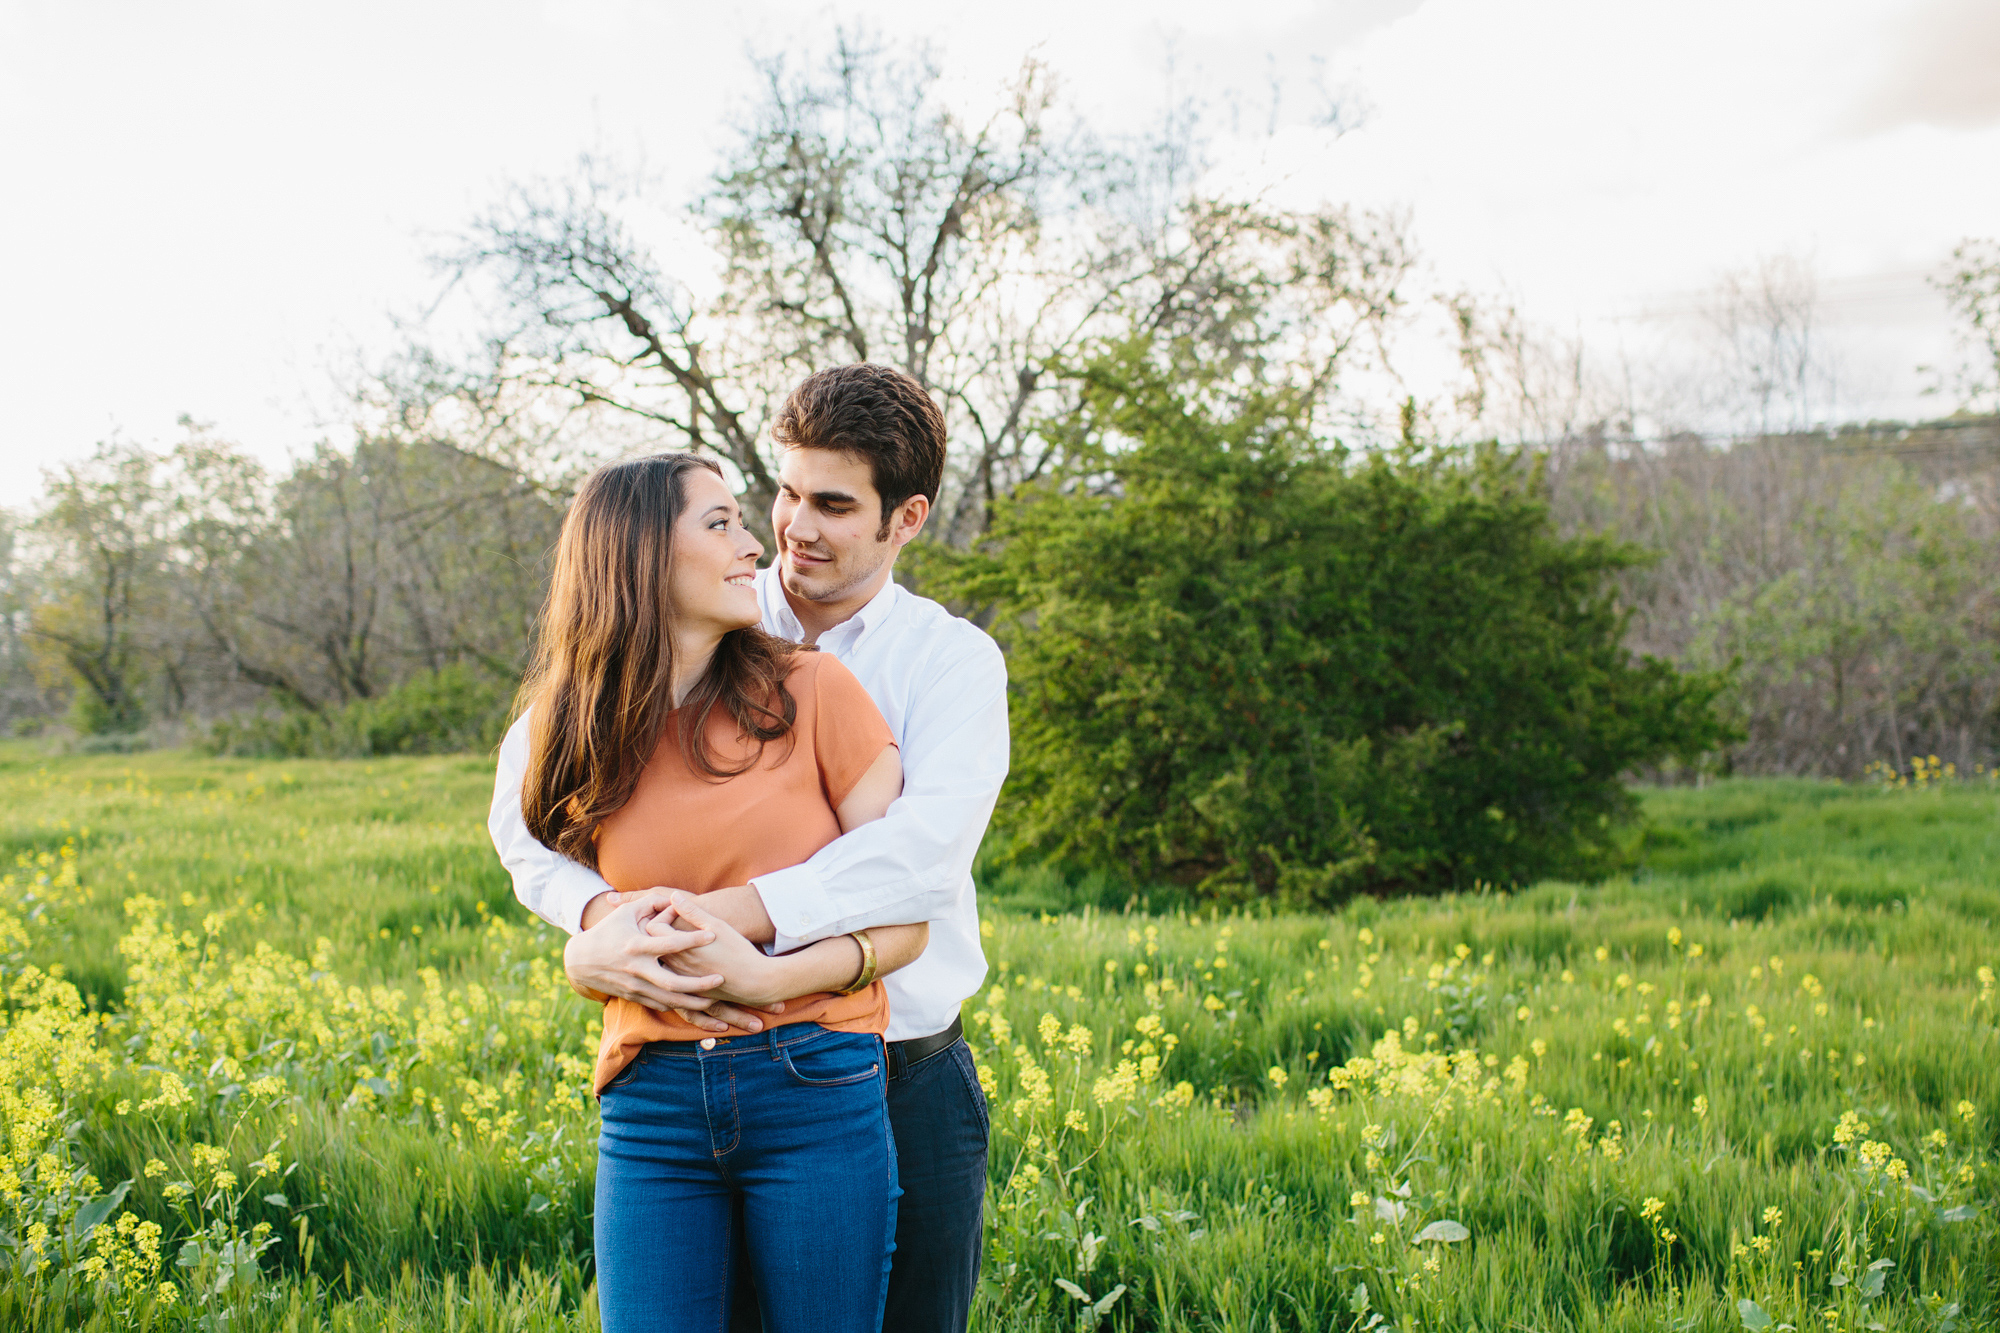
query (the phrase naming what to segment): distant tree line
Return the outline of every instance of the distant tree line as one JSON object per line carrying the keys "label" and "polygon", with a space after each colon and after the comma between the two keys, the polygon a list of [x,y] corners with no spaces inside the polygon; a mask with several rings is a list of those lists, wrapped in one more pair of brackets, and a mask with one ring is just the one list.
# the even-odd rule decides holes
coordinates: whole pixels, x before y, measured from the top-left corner
{"label": "distant tree line", "polygon": [[[822,66],[773,63],[743,138],[691,211],[663,219],[643,191],[588,162],[571,181],[520,186],[438,258],[490,335],[471,353],[412,347],[359,392],[353,434],[273,473],[198,425],[167,449],[117,443],[53,472],[33,511],[0,513],[0,717],[18,731],[61,721],[79,745],[115,748],[181,738],[242,754],[370,754],[487,747],[497,738],[534,628],[550,547],[575,481],[600,458],[646,449],[698,448],[726,461],[754,513],[767,513],[774,467],[765,423],[788,385],[816,367],[867,358],[906,368],[946,407],[954,445],[945,497],[903,576],[990,625],[1011,653],[1019,747],[1001,829],[1014,844],[1237,892],[1324,902],[1356,890],[1517,879],[1602,865],[1630,808],[1626,776],[1715,770],[1838,775],[1934,753],[1969,771],[2000,745],[2000,441],[1977,412],[1914,430],[1797,431],[1816,382],[1806,309],[1767,273],[1721,322],[1741,429],[1639,441],[1630,412],[1594,400],[1576,359],[1470,296],[1426,304],[1409,293],[1414,255],[1395,218],[1339,209],[1285,210],[1200,195],[1197,140],[1175,128],[1143,142],[1104,141],[1067,113],[1032,63],[982,122],[947,109],[932,66],[849,44]],[[1969,351],[1949,388],[1972,410],[2000,399],[2000,252],[1969,242],[1946,281]],[[1396,340],[1439,311],[1458,338],[1464,382],[1433,402],[1402,393]],[[678,271],[647,237],[703,236],[716,271]]]}
{"label": "distant tree line", "polygon": [[2000,417],[1966,417],[1911,427],[1880,425],[1716,443],[1687,438],[1640,450],[1589,437],[1562,441],[1546,453],[1554,511],[1568,531],[1615,531],[1655,555],[1623,576],[1625,601],[1635,614],[1628,642],[1634,650],[1727,678],[1723,704],[1742,734],[1722,757],[1733,772],[1857,777],[1873,762],[1907,772],[1911,759],[1936,757],[1967,776],[1995,765],[2000,749]]}
{"label": "distant tree line", "polygon": [[[17,725],[43,708],[66,704],[68,724],[91,745],[141,744],[148,726],[229,718],[204,736],[224,746],[342,752],[466,746],[487,735],[519,668],[541,593],[544,555],[561,521],[563,499],[506,467],[435,438],[364,437],[345,450],[323,447],[275,479],[242,452],[192,429],[188,440],[165,452],[114,443],[84,462],[51,471],[41,508],[15,525],[7,573],[10,705]],[[384,720],[413,681],[435,716]],[[368,740],[370,726],[401,731],[378,746]],[[462,699],[440,704],[439,681]]]}

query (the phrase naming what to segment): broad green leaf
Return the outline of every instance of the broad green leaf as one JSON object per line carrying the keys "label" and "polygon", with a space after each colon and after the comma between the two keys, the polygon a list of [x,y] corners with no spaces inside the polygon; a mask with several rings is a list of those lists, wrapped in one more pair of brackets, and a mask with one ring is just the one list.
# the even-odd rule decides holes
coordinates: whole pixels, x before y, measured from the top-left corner
{"label": "broad green leaf", "polygon": [[79,1239],[85,1238],[115,1210],[124,1199],[131,1188],[132,1181],[128,1179],[117,1186],[109,1193],[91,1201],[78,1209],[72,1222],[72,1234]]}

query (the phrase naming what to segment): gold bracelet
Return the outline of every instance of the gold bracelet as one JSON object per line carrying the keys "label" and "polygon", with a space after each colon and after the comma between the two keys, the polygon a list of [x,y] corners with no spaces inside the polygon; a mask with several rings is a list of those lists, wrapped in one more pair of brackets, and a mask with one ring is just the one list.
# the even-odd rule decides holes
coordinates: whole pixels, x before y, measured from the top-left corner
{"label": "gold bracelet", "polygon": [[878,964],[877,955],[871,940],[865,930],[858,930],[850,934],[861,948],[863,961],[860,973],[852,984],[835,993],[845,995],[857,993],[872,984],[876,976]]}

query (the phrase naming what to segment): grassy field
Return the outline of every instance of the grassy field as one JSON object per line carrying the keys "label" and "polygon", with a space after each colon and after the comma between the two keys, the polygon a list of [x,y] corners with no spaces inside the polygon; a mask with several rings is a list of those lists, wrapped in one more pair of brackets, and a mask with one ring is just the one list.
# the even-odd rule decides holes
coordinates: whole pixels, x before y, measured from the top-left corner
{"label": "grassy field", "polygon": [[[2000,1328],[2000,1131],[2000,785],[1985,781],[1893,790],[1795,782],[1738,782],[1647,794],[1635,872],[1611,883],[1350,907],[1335,917],[1222,914],[1035,870],[983,876],[991,982],[967,1013],[995,1124],[981,1330]],[[557,940],[517,908],[482,831],[489,769],[478,759],[259,763],[164,754],[65,758],[0,744],[0,968],[7,994],[0,1048],[0,1328],[594,1329],[588,1245],[595,1112],[584,1087],[596,1013],[560,984]]]}

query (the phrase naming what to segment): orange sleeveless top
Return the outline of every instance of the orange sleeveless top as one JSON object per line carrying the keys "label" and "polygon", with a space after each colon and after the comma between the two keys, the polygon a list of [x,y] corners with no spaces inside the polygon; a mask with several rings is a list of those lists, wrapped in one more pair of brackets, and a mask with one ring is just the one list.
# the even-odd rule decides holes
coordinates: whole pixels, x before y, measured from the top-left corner
{"label": "orange sleeveless top", "polygon": [[[850,671],[826,653],[795,654],[785,686],[798,708],[791,736],[767,743],[756,765],[732,778],[712,779],[691,768],[683,754],[674,712],[629,802],[601,825],[597,839],[598,871],[617,890],[632,891],[664,886],[702,894],[803,862],[841,834],[835,809],[894,738],[875,704]],[[695,1041],[710,1035],[675,1013],[662,1014],[630,1001],[614,999],[607,1004],[593,1087],[600,1092],[648,1041]],[[771,1026],[813,1021],[838,1031],[883,1033],[890,1009],[880,981],[852,995],[820,994],[789,1000],[785,1012],[768,1020]],[[712,756],[727,769],[752,752],[725,709],[712,710],[706,728]]]}

